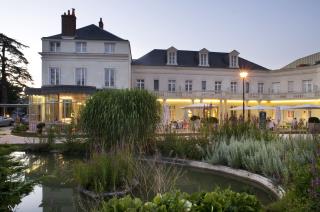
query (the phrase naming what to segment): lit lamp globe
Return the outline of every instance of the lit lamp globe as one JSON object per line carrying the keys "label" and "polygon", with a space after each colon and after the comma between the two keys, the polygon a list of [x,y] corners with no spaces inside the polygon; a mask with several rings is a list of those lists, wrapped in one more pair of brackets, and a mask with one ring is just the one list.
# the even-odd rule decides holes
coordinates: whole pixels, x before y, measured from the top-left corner
{"label": "lit lamp globe", "polygon": [[248,72],[244,71],[241,71],[240,73],[240,77],[244,79],[245,78],[248,76]]}

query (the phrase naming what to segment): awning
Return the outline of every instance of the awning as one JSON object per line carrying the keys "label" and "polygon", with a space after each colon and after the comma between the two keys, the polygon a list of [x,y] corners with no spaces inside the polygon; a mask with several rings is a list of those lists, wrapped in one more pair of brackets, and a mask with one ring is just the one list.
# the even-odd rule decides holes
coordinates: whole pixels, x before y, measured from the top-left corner
{"label": "awning", "polygon": [[97,91],[96,87],[92,86],[87,86],[67,85],[51,85],[49,86],[43,86],[40,88],[28,88],[28,86],[25,90],[25,93],[28,95],[46,95],[51,94],[68,93],[87,94],[92,94],[96,92]]}

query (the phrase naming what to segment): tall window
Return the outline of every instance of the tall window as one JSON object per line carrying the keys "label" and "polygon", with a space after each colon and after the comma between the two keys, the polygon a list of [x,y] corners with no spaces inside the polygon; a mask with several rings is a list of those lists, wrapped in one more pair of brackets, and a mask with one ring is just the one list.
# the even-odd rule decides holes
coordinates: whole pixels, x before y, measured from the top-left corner
{"label": "tall window", "polygon": [[302,91],[305,92],[312,92],[312,80],[303,80],[302,83]]}
{"label": "tall window", "polygon": [[186,80],[185,83],[185,91],[189,92],[192,91],[192,80]]}
{"label": "tall window", "polygon": [[105,71],[105,86],[111,88],[109,87],[114,87],[115,85],[115,69],[111,68],[106,68]]}
{"label": "tall window", "polygon": [[87,52],[87,43],[85,42],[76,42],[76,52],[78,53],[82,53]]}
{"label": "tall window", "polygon": [[176,90],[176,80],[169,80],[168,83],[168,91],[171,92],[175,92]]}
{"label": "tall window", "polygon": [[144,89],[145,87],[145,83],[144,79],[137,79],[136,82],[136,88],[140,89]]}
{"label": "tall window", "polygon": [[72,110],[72,100],[70,99],[64,99],[62,100],[63,110],[63,115],[62,113],[63,118],[71,118]]}
{"label": "tall window", "polygon": [[258,94],[263,94],[264,90],[264,83],[258,83]]}
{"label": "tall window", "polygon": [[294,81],[288,81],[288,93],[290,93],[294,91]]}
{"label": "tall window", "polygon": [[216,93],[220,93],[222,89],[222,82],[220,81],[215,81],[215,91]]}
{"label": "tall window", "polygon": [[54,67],[50,67],[52,68],[49,68],[49,84],[54,85],[59,85],[60,83],[60,72],[59,68]]}
{"label": "tall window", "polygon": [[156,79],[154,81],[154,91],[159,91],[159,81],[160,80]]}
{"label": "tall window", "polygon": [[237,56],[233,55],[231,57],[231,67],[236,67],[237,65]]}
{"label": "tall window", "polygon": [[201,87],[202,91],[206,91],[207,87],[206,89],[206,81],[202,81],[201,83]]}
{"label": "tall window", "polygon": [[86,68],[76,68],[75,73],[75,79],[76,85],[80,85],[82,86],[86,84]]}
{"label": "tall window", "polygon": [[115,51],[115,43],[106,43],[104,44],[105,48],[105,53],[114,53]]}
{"label": "tall window", "polygon": [[237,82],[231,82],[231,91],[232,93],[236,93],[237,91]]}
{"label": "tall window", "polygon": [[200,61],[199,65],[202,66],[207,66],[208,64],[208,55],[205,53],[200,53],[200,59],[199,63]]}
{"label": "tall window", "polygon": [[276,93],[274,94],[280,93],[280,82],[273,82],[272,85],[272,93]]}
{"label": "tall window", "polygon": [[168,64],[173,65],[177,64],[176,63],[176,52],[168,52]]}
{"label": "tall window", "polygon": [[53,52],[60,52],[60,42],[56,41],[51,41],[50,44],[50,51]]}
{"label": "tall window", "polygon": [[251,83],[247,82],[245,84],[245,92],[248,93],[250,92],[250,84]]}

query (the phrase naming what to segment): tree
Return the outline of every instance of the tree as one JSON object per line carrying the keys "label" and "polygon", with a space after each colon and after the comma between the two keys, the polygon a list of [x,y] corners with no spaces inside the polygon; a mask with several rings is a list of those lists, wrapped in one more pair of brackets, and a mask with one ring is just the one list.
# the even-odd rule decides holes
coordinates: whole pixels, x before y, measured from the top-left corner
{"label": "tree", "polygon": [[26,66],[28,62],[24,55],[21,51],[23,48],[27,48],[29,47],[1,33],[0,34],[0,50],[1,48],[0,56],[0,60],[1,70],[0,74],[1,80],[0,78],[1,94],[1,100],[0,102],[4,104],[8,103],[8,95],[11,91],[9,90],[14,87],[19,87],[23,88],[26,87],[26,83],[32,81],[32,78],[28,71],[27,72]]}
{"label": "tree", "polygon": [[7,147],[3,146],[0,149],[0,211],[13,211],[14,207],[20,202],[22,197],[26,195],[31,191],[32,191],[34,182],[27,182],[24,177],[24,171],[26,168],[20,161],[16,161],[9,153],[13,150]]}

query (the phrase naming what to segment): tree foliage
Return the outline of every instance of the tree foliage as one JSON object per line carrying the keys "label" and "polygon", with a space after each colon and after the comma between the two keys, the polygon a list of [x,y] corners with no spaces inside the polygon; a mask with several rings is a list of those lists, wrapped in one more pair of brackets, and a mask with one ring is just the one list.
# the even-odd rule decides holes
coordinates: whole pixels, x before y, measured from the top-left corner
{"label": "tree foliage", "polygon": [[160,119],[160,105],[156,100],[155,96],[143,90],[106,90],[95,93],[87,102],[86,105],[81,112],[80,119],[80,124],[85,132],[91,137],[95,144],[101,145],[112,144],[123,144],[127,142],[140,141],[145,140],[154,133],[156,126]]}
{"label": "tree foliage", "polygon": [[23,196],[29,193],[32,189],[32,182],[28,183],[24,181],[23,170],[26,168],[19,161],[15,161],[9,154],[11,150],[5,147],[0,147],[0,211],[12,211],[14,207],[18,204]]}
{"label": "tree foliage", "polygon": [[8,94],[12,86],[21,87],[21,88],[26,87],[26,83],[33,80],[32,78],[28,71],[27,72],[26,66],[28,62],[21,49],[29,47],[1,33],[0,34],[0,64],[1,72],[0,70],[1,99],[1,103],[8,103]]}

